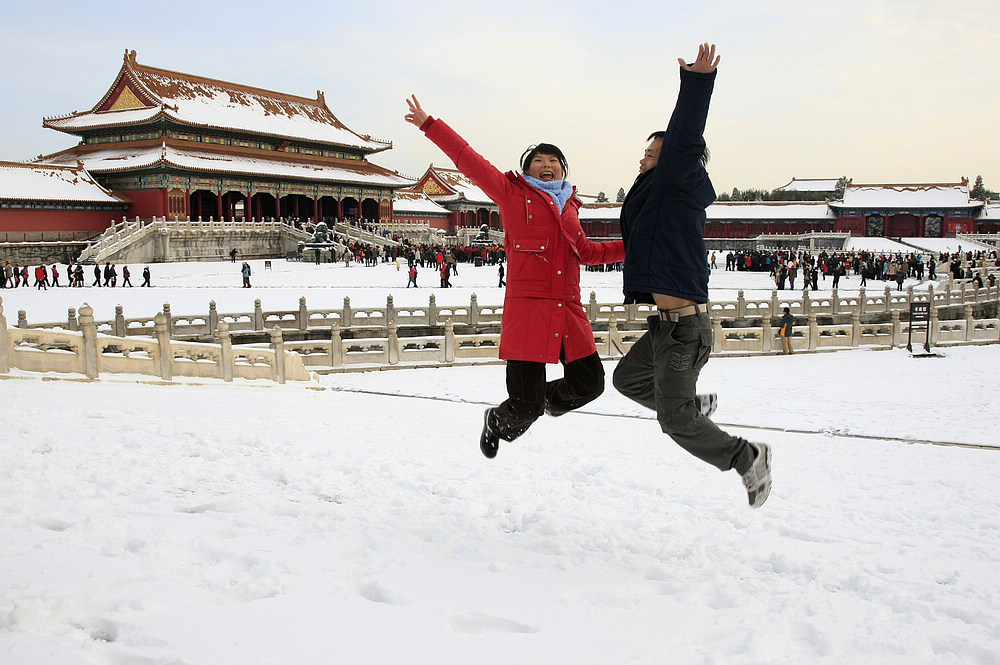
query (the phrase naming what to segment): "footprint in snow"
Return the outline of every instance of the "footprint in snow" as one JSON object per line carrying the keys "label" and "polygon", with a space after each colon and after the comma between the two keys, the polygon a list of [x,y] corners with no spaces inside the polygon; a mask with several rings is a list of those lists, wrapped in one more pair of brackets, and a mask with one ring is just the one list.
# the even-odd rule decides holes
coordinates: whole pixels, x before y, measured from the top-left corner
{"label": "footprint in snow", "polygon": [[512,633],[535,633],[539,632],[538,628],[500,617],[478,613],[466,614],[452,616],[448,621],[451,628],[454,632],[467,633],[507,632]]}

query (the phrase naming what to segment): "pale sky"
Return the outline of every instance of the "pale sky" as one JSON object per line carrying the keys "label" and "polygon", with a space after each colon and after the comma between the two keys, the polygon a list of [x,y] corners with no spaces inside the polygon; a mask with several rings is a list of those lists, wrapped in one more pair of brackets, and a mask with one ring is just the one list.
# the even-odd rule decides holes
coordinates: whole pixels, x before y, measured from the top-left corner
{"label": "pale sky", "polygon": [[547,1],[288,1],[279,3],[104,0],[100,3],[5,0],[0,11],[0,160],[22,160],[72,147],[77,138],[41,127],[43,117],[92,109],[111,85],[128,48],[142,64],[309,97],[323,89],[329,108],[351,129],[395,144],[371,161],[417,178],[430,163],[450,167],[452,163],[404,119],[406,95],[415,92],[428,112],[447,121],[499,169],[515,169],[526,146],[543,141],[561,146],[570,164],[570,180],[587,195],[605,191],[610,198],[633,182],[647,134],[666,125],[678,91],[677,57],[694,58],[699,41],[715,42],[722,57],[706,135],[713,156],[708,168],[718,192],[750,188],[774,189],[795,178],[853,178],[855,183],[943,183],[982,175],[987,187],[1000,191],[1000,59],[995,44],[1000,35],[1000,17],[995,0],[796,1]]}

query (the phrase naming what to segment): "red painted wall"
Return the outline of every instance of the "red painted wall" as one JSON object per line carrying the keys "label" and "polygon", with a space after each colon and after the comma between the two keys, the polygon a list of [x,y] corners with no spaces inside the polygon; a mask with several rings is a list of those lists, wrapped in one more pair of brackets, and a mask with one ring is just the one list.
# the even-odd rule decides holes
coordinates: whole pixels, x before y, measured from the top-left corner
{"label": "red painted wall", "polygon": [[99,233],[115,223],[121,221],[124,211],[53,210],[0,209],[0,239],[4,238],[3,234],[11,234],[10,241],[17,241],[16,233],[24,233],[37,234],[41,232],[56,234],[63,232]]}
{"label": "red painted wall", "polygon": [[167,216],[168,212],[166,206],[166,198],[163,190],[123,190],[119,192],[133,201],[126,214],[131,219],[137,216],[144,219],[154,217],[162,217]]}

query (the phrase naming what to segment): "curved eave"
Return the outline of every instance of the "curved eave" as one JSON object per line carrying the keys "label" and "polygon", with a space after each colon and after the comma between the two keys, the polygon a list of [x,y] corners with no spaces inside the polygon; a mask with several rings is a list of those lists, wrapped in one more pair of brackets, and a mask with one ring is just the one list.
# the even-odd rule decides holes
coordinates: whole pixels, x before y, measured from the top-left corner
{"label": "curved eave", "polygon": [[[131,109],[127,111],[114,111],[110,112],[77,114],[66,116],[43,119],[43,127],[81,136],[94,130],[98,130],[119,127],[129,127],[156,122],[166,117],[162,108],[151,108],[149,109]],[[93,117],[102,118],[99,122],[82,125],[71,123],[74,119]],[[123,113],[141,116],[134,119],[122,118]],[[140,111],[151,111],[153,115],[142,115]]]}

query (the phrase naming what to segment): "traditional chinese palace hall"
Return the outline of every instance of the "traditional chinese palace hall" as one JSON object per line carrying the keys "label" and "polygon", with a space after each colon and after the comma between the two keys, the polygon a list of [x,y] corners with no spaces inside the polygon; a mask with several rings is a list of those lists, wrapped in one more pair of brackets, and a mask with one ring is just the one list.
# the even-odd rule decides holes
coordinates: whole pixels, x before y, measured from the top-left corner
{"label": "traditional chinese palace hall", "polygon": [[390,149],[393,144],[351,131],[328,109],[322,91],[313,99],[151,67],[137,62],[135,51],[126,51],[122,67],[105,94],[90,111],[43,119],[43,126],[81,137],[78,146],[40,159],[46,164],[84,167],[102,186],[131,201],[128,216],[227,220],[277,218],[319,221],[325,218],[357,217],[372,220],[391,220],[394,189],[413,185],[413,181],[369,161],[371,155]]}

